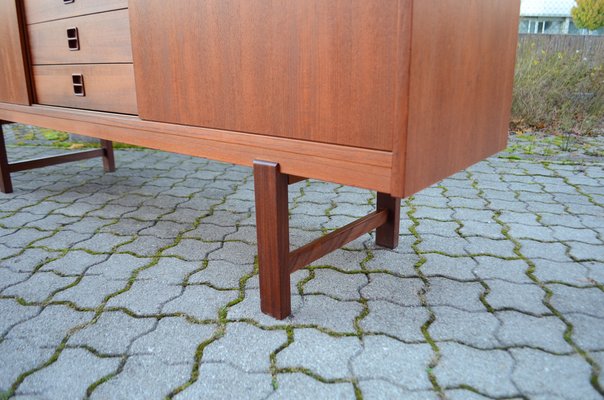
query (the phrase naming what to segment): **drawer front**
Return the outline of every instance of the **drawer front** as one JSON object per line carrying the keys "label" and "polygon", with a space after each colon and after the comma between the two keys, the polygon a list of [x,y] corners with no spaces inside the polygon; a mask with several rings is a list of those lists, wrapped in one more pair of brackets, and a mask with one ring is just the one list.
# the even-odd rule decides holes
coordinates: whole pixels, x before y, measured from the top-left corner
{"label": "drawer front", "polygon": [[110,12],[60,20],[31,25],[28,28],[30,47],[33,65],[54,64],[107,63],[132,63],[132,57],[128,13],[127,9]]}
{"label": "drawer front", "polygon": [[129,114],[136,114],[137,110],[133,68],[132,64],[107,64],[99,65],[33,66],[33,73],[37,102],[41,104]]}
{"label": "drawer front", "polygon": [[121,9],[128,7],[128,0],[74,0],[71,2],[63,0],[24,0],[26,20],[28,24],[50,21],[58,19],[67,18],[89,14]]}

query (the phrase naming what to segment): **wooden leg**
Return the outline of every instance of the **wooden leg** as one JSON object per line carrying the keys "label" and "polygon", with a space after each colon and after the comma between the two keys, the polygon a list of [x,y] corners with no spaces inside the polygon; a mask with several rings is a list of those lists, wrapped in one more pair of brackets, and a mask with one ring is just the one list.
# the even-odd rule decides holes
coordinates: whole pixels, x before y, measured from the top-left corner
{"label": "wooden leg", "polygon": [[2,131],[2,123],[0,120],[0,191],[4,193],[12,193],[13,191],[12,183],[8,161],[5,143],[4,139],[4,135]]}
{"label": "wooden leg", "polygon": [[254,177],[257,231],[261,311],[278,319],[283,319],[291,314],[290,272],[289,265],[289,232],[288,209],[288,175],[280,173],[279,164],[261,161],[254,161]]}
{"label": "wooden leg", "polygon": [[392,197],[388,194],[382,193],[377,193],[377,210],[388,209],[388,218],[386,223],[376,229],[376,244],[388,248],[393,249],[398,246],[399,236],[400,212],[400,199]]}
{"label": "wooden leg", "polygon": [[103,150],[103,157],[102,155],[104,171],[107,172],[115,172],[115,161],[112,142],[107,140],[100,140],[101,146]]}

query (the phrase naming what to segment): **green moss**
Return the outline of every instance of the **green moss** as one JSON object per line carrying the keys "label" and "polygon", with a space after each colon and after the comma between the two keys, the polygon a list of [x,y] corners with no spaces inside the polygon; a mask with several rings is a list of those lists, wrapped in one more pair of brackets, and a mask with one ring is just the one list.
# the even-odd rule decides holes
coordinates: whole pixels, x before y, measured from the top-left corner
{"label": "green moss", "polygon": [[69,140],[69,134],[65,132],[48,129],[44,128],[39,128],[40,132],[44,138],[51,141],[64,142],[68,140]]}

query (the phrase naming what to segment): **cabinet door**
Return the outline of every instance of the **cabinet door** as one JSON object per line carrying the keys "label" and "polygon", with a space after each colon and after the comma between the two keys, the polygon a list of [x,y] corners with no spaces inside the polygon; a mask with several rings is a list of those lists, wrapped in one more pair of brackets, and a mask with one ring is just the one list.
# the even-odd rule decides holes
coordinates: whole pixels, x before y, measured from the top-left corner
{"label": "cabinet door", "polygon": [[393,136],[401,130],[402,101],[408,64],[405,54],[409,46],[410,0],[279,0],[198,0],[176,1],[154,0],[130,0],[129,5],[139,115],[144,119],[190,125],[392,151]]}
{"label": "cabinet door", "polygon": [[20,26],[20,11],[18,8],[17,0],[0,0],[0,102],[14,103],[19,104],[30,105],[30,100],[26,68],[25,55],[23,47],[23,35]]}

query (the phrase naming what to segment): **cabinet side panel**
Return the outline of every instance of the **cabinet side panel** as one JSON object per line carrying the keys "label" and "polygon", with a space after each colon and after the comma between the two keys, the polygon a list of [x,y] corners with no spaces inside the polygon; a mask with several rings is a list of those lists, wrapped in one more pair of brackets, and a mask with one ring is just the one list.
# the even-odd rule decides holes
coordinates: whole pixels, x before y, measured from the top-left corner
{"label": "cabinet side panel", "polygon": [[411,69],[409,104],[409,114],[404,195],[408,196],[505,148],[511,111],[513,81],[518,32],[519,0],[414,0]]}
{"label": "cabinet side panel", "polygon": [[[130,9],[133,51],[140,115],[143,119],[213,128],[391,151],[393,136],[400,118],[393,111],[397,96],[399,1],[369,0],[287,0],[277,1],[255,0],[190,0],[186,1],[130,0]],[[410,0],[399,0],[408,5]]]}
{"label": "cabinet side panel", "polygon": [[23,49],[23,41],[22,32],[20,28],[20,11],[17,7],[17,0],[0,0],[0,102],[30,105],[30,99],[28,85],[28,79]]}

